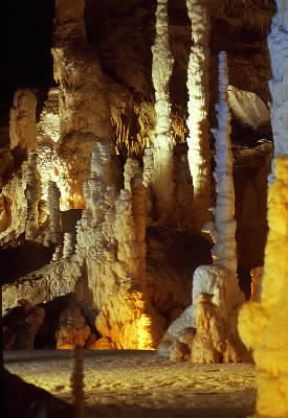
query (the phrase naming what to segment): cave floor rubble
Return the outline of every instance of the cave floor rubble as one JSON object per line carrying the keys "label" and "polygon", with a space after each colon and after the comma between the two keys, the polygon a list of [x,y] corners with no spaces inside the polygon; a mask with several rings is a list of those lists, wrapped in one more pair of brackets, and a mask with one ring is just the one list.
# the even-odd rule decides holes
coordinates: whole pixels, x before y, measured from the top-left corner
{"label": "cave floor rubble", "polygon": [[[256,396],[255,370],[253,365],[243,364],[225,365],[221,364],[205,365],[197,365],[189,363],[172,363],[152,351],[138,351],[120,350],[118,351],[85,351],[84,357],[85,411],[85,418],[120,418],[187,418],[244,418],[253,412]],[[4,360],[5,368],[25,381],[46,390],[56,397],[70,403],[72,402],[70,383],[73,362],[71,352],[67,351],[45,351],[20,352],[4,352]]]}

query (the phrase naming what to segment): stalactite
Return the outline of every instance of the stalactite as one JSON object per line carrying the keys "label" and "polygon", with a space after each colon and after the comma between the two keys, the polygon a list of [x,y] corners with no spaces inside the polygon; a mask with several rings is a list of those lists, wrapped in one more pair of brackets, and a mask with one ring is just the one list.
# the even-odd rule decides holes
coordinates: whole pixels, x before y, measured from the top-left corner
{"label": "stalactite", "polygon": [[57,183],[51,182],[53,181],[49,182],[48,197],[48,208],[50,219],[49,229],[50,231],[50,241],[56,244],[60,244],[62,237],[61,223],[60,200],[60,192],[56,184]]}
{"label": "stalactite", "polygon": [[187,121],[188,133],[187,144],[188,142],[188,160],[193,183],[193,201],[194,227],[196,231],[200,231],[204,224],[208,222],[211,218],[209,211],[211,204],[211,181],[210,156],[208,116],[209,100],[208,92],[209,86],[208,80],[209,64],[209,21],[208,12],[206,8],[205,0],[186,0],[187,8],[192,27],[192,43],[189,60],[187,78],[187,86],[189,98],[188,105],[188,117]]}
{"label": "stalactite", "polygon": [[256,364],[258,393],[257,397],[255,417],[284,418],[288,416],[288,335],[285,331],[287,327],[288,315],[287,294],[288,288],[287,273],[288,269],[287,258],[288,226],[288,158],[287,137],[288,121],[287,114],[288,92],[288,57],[287,53],[288,39],[288,0],[276,0],[278,10],[273,19],[269,43],[273,78],[270,83],[270,89],[272,97],[272,126],[275,150],[274,167],[274,174],[268,190],[268,219],[269,231],[265,250],[264,271],[262,282],[260,300],[247,303],[240,312],[239,325],[239,330],[245,344],[253,350],[253,356]]}
{"label": "stalactite", "polygon": [[35,238],[37,232],[38,224],[38,205],[40,197],[40,192],[39,175],[37,169],[37,154],[34,152],[29,152],[27,162],[24,169],[24,175],[26,183],[25,195],[27,203],[27,215],[25,229],[25,235],[26,239],[31,240]]}
{"label": "stalactite", "polygon": [[154,145],[154,189],[157,201],[158,209],[158,217],[160,221],[169,223],[173,222],[174,216],[174,197],[173,158],[174,139],[171,134],[171,106],[169,92],[169,81],[171,76],[174,61],[171,53],[169,44],[167,0],[158,0],[156,15],[156,34],[155,43],[152,49],[153,55],[152,74],[155,92],[156,104],[155,102],[156,121]]}

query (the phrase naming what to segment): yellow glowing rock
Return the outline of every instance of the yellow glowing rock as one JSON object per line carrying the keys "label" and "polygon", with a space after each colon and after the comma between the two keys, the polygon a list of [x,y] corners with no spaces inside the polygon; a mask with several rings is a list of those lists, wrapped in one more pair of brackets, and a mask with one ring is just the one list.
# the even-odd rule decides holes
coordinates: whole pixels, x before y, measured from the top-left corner
{"label": "yellow glowing rock", "polygon": [[257,417],[267,417],[288,418],[288,334],[287,330],[288,312],[287,296],[288,290],[288,260],[287,256],[288,234],[288,156],[283,156],[276,159],[275,164],[276,179],[270,187],[268,197],[268,222],[270,227],[265,254],[264,277],[263,276],[261,302],[249,302],[241,309],[239,320],[239,330],[245,344],[254,350],[253,354],[257,369],[258,398],[257,403]]}

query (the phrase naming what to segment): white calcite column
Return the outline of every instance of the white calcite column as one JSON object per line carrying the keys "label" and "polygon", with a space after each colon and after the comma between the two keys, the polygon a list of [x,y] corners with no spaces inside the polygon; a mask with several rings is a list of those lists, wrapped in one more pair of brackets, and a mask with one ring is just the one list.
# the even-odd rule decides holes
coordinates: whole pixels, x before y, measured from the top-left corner
{"label": "white calcite column", "polygon": [[218,127],[217,129],[212,130],[215,138],[215,161],[216,165],[214,175],[216,183],[216,206],[214,212],[214,220],[215,224],[214,239],[215,243],[212,250],[212,253],[215,263],[220,264],[227,268],[236,275],[237,271],[237,248],[236,239],[235,202],[235,198],[233,176],[233,157],[230,138],[231,130],[231,117],[227,98],[228,76],[226,52],[220,52],[219,57],[219,80],[219,100],[216,106]]}
{"label": "white calcite column", "polygon": [[187,8],[192,27],[192,43],[189,60],[187,77],[188,103],[188,117],[187,121],[188,133],[187,141],[188,147],[188,159],[193,185],[193,201],[194,229],[200,231],[204,224],[210,220],[211,216],[209,210],[211,203],[211,175],[210,162],[211,154],[209,140],[209,130],[208,119],[209,97],[208,93],[209,85],[208,81],[209,63],[209,19],[204,0],[186,0]]}
{"label": "white calcite column", "polygon": [[155,93],[155,104],[156,120],[154,146],[154,190],[157,200],[158,220],[169,223],[173,222],[174,214],[174,202],[173,155],[174,141],[171,132],[171,105],[169,91],[169,82],[172,72],[174,61],[170,49],[169,43],[168,20],[168,0],[158,0],[156,12],[156,34],[154,46],[152,48],[153,57],[152,66],[152,74]]}

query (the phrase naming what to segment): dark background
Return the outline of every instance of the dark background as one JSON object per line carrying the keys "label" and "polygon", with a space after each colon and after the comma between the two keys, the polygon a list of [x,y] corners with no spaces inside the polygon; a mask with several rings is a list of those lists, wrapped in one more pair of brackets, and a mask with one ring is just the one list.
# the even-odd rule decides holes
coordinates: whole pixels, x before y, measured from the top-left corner
{"label": "dark background", "polygon": [[15,89],[22,87],[45,87],[52,83],[52,58],[50,52],[52,38],[54,7],[54,0],[8,0],[7,3],[1,2],[0,19],[0,104],[2,108],[11,97]]}

